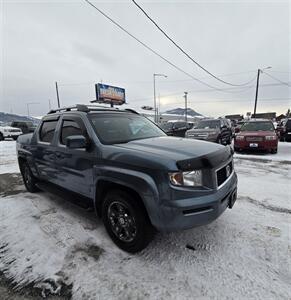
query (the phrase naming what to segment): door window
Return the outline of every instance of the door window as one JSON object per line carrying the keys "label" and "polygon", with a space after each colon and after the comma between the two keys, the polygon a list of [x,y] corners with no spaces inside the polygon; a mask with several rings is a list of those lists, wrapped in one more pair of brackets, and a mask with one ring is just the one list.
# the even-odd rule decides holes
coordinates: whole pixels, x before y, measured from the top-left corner
{"label": "door window", "polygon": [[40,136],[40,141],[48,143],[50,143],[52,142],[56,127],[58,121],[56,120],[52,121],[44,121],[41,127]]}
{"label": "door window", "polygon": [[81,135],[83,134],[80,126],[76,121],[70,120],[64,120],[62,126],[60,140],[61,144],[66,144],[66,139],[68,136],[72,136]]}

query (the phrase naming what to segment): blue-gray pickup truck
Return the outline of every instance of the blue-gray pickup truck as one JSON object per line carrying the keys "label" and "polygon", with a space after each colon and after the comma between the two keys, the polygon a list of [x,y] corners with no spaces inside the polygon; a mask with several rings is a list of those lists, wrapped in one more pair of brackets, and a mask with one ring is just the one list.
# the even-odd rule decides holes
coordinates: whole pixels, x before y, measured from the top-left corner
{"label": "blue-gray pickup truck", "polygon": [[17,151],[19,164],[24,183],[29,192],[35,192],[41,189],[49,188],[56,192],[61,192],[72,200],[78,198],[84,204],[90,205],[102,219],[108,233],[117,246],[128,252],[135,253],[145,248],[153,238],[155,231],[167,232],[190,228],[210,223],[223,213],[227,207],[232,208],[237,196],[237,178],[233,164],[233,150],[229,147],[203,141],[167,136],[161,129],[148,119],[132,110],[96,106],[76,105],[77,106],[50,111],[42,120],[34,133],[20,136],[17,141]]}

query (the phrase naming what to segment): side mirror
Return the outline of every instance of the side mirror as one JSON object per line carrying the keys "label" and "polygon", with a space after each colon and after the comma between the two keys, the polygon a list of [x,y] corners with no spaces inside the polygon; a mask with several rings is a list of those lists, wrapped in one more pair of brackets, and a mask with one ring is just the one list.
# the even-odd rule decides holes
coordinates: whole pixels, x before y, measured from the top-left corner
{"label": "side mirror", "polygon": [[68,136],[66,139],[66,146],[70,149],[84,149],[88,147],[86,138],[82,135],[77,135],[75,136]]}

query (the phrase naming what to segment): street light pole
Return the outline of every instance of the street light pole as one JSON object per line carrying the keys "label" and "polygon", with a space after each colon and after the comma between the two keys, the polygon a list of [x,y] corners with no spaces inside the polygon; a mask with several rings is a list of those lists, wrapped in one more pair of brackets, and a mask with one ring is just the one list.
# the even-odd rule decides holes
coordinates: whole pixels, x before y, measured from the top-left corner
{"label": "street light pole", "polygon": [[157,103],[156,98],[156,76],[164,77],[167,78],[167,75],[162,74],[158,74],[154,73],[153,76],[153,80],[154,96],[154,121],[156,124],[158,120],[157,119],[157,105],[156,101]]}
{"label": "street light pole", "polygon": [[257,74],[256,90],[255,99],[254,111],[253,116],[255,119],[256,115],[257,105],[258,95],[259,85],[260,73],[263,73],[263,69],[264,70],[272,68],[270,66],[262,69],[258,69]]}
{"label": "street light pole", "polygon": [[184,92],[185,104],[185,122],[187,122],[187,96],[188,92]]}
{"label": "street light pole", "polygon": [[30,116],[29,105],[29,103],[27,103],[27,112],[28,118]]}

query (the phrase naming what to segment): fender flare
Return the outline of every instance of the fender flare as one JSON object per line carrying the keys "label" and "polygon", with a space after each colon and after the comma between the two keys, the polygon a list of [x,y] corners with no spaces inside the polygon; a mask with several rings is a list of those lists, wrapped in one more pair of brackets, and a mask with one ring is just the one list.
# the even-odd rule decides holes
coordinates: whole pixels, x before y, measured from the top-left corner
{"label": "fender flare", "polygon": [[159,219],[158,211],[157,207],[159,202],[159,194],[158,189],[155,182],[152,177],[145,173],[133,170],[125,169],[117,167],[109,166],[104,166],[100,167],[95,167],[93,170],[94,174],[93,175],[96,179],[94,182],[94,194],[93,198],[95,211],[97,212],[98,208],[98,202],[102,201],[102,199],[98,198],[98,194],[97,187],[101,180],[110,183],[119,185],[132,190],[137,193],[140,197],[144,205],[152,224],[153,225],[157,224]]}

